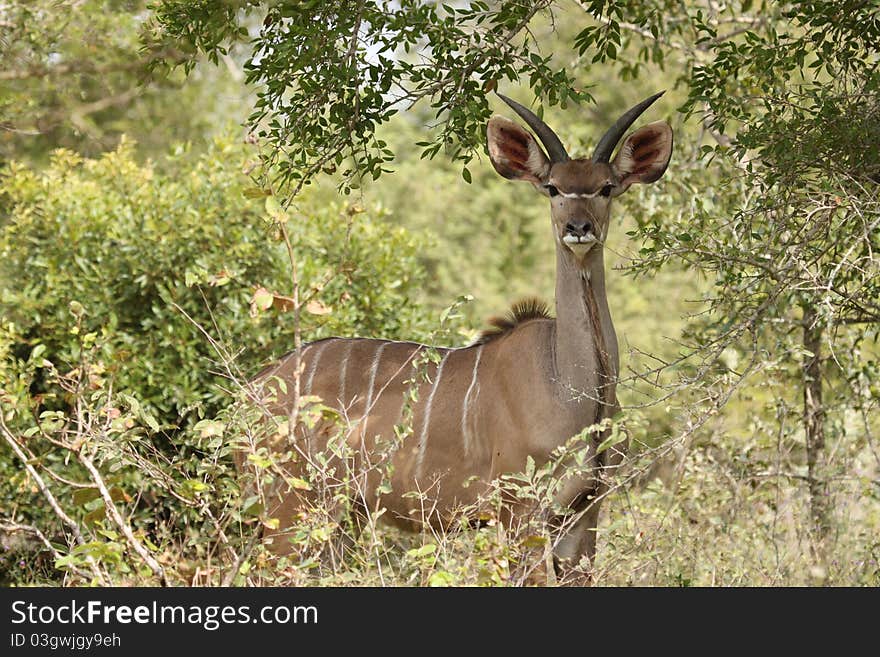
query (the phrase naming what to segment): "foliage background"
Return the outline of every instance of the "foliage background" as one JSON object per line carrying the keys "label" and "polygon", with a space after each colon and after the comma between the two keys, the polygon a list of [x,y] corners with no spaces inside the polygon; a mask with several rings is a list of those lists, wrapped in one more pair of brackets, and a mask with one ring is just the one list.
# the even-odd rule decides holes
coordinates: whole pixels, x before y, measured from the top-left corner
{"label": "foliage background", "polygon": [[[0,5],[0,165],[0,392],[5,432],[16,438],[79,532],[64,524],[8,442],[0,443],[0,580],[7,584],[59,582],[157,583],[160,574],[134,546],[138,544],[174,582],[292,583],[315,569],[292,563],[271,576],[263,554],[244,550],[260,517],[234,477],[228,449],[237,439],[233,401],[238,384],[301,339],[356,334],[464,345],[485,320],[524,295],[553,296],[553,250],[544,202],[531,189],[499,179],[483,153],[483,128],[492,112],[506,113],[493,88],[529,104],[538,94],[545,117],[576,156],[584,154],[622,109],[662,87],[669,91],[649,112],[672,123],[677,142],[670,170],[658,185],[631,190],[617,201],[608,245],[609,293],[625,370],[619,391],[633,440],[627,474],[603,511],[596,582],[613,585],[876,585],[880,576],[880,450],[877,444],[878,210],[878,55],[880,12],[874,2],[543,2],[454,3],[452,8],[425,2],[175,2],[41,0]],[[382,575],[371,558],[356,558],[318,575],[324,584],[508,584],[513,548],[487,529],[432,537],[370,536],[365,554],[381,543]],[[285,236],[290,239],[302,312],[290,310],[292,275]],[[115,504],[134,532],[130,538],[112,521]],[[109,500],[96,489],[89,462],[102,474]]]}

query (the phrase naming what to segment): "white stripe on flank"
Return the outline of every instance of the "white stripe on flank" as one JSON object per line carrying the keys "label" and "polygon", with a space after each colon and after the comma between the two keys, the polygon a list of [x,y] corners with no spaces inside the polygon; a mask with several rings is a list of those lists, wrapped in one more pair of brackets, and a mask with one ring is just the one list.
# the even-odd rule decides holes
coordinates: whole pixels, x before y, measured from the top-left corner
{"label": "white stripe on flank", "polygon": [[373,397],[375,382],[383,350],[387,347],[390,342],[384,342],[377,349],[371,368],[368,393],[364,410],[362,439],[366,439],[366,430],[368,419],[373,401]]}
{"label": "white stripe on flank", "polygon": [[464,454],[469,455],[471,448],[471,433],[468,424],[468,418],[471,393],[478,395],[479,391],[479,387],[477,381],[478,368],[480,363],[483,346],[482,345],[477,348],[471,383],[468,388],[463,401],[461,427],[463,438]]}
{"label": "white stripe on flank", "polygon": [[[309,369],[305,384],[302,390],[302,395],[310,395],[313,381],[318,365],[320,359],[323,352],[329,344],[335,341],[335,338],[324,341],[319,347],[318,347]],[[315,345],[309,345],[310,348]]]}
{"label": "white stripe on flank", "polygon": [[419,451],[417,457],[415,471],[415,476],[418,480],[422,475],[423,463],[426,451],[428,432],[429,428],[431,411],[434,397],[440,385],[443,370],[449,356],[452,352],[448,351],[441,361],[437,371],[436,378],[427,402],[419,443]]}
{"label": "white stripe on flank", "polygon": [[348,363],[351,352],[354,342],[354,340],[348,340],[348,342],[342,362],[342,366],[340,371],[339,392],[339,401],[342,408],[345,408],[345,398],[346,378]]}

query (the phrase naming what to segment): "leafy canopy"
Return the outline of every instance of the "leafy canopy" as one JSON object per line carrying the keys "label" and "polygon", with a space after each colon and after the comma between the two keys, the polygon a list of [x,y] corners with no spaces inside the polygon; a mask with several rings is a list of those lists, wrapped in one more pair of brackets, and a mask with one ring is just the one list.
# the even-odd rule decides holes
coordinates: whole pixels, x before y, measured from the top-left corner
{"label": "leafy canopy", "polygon": [[[442,152],[466,165],[482,146],[485,123],[490,115],[487,94],[505,80],[517,83],[528,79],[533,90],[553,104],[590,97],[573,86],[571,75],[540,49],[527,27],[536,15],[552,6],[551,0],[490,2],[474,1],[460,6],[411,0],[394,1],[372,0],[258,2],[253,0],[182,2],[167,0],[157,6],[157,21],[168,42],[216,58],[238,39],[250,39],[253,51],[245,65],[247,80],[257,86],[256,108],[249,120],[258,135],[272,146],[266,155],[272,174],[266,184],[295,194],[319,172],[340,172],[344,192],[358,185],[359,177],[379,178],[394,156],[387,143],[377,136],[377,129],[400,110],[426,99],[439,125],[433,139],[420,141],[425,157]],[[467,181],[471,175],[465,166],[463,174]]]}

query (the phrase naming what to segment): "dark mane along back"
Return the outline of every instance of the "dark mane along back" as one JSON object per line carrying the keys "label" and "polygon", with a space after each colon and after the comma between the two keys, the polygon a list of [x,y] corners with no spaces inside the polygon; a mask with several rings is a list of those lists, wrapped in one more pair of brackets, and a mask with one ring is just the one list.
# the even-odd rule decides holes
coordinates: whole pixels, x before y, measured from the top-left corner
{"label": "dark mane along back", "polygon": [[482,345],[499,338],[514,330],[519,325],[534,319],[548,319],[553,318],[545,301],[535,298],[526,298],[514,304],[504,317],[494,317],[489,320],[490,327],[482,331],[472,345]]}

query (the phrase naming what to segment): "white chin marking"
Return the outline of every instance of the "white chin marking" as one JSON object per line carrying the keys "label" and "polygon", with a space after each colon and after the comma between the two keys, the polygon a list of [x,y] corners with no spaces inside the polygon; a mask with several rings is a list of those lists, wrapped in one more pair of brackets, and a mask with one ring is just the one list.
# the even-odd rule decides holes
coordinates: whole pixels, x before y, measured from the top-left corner
{"label": "white chin marking", "polygon": [[591,233],[587,235],[579,238],[572,235],[566,235],[562,238],[564,243],[576,256],[581,257],[589,251],[594,246],[597,241],[594,235]]}

